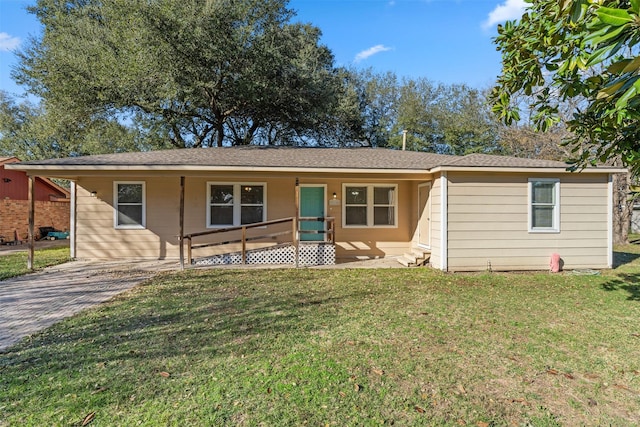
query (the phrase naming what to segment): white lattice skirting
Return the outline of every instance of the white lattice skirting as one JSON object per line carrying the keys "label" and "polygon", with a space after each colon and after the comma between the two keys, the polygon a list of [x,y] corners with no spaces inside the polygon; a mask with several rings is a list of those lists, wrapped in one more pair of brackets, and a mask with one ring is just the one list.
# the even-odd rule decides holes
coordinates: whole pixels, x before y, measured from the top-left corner
{"label": "white lattice skirting", "polygon": [[[247,264],[279,265],[296,265],[296,251],[294,245],[279,245],[274,247],[250,250],[246,251],[246,260]],[[302,266],[323,265],[335,265],[335,245],[328,243],[301,243],[299,246],[299,259],[298,264]],[[242,257],[240,252],[234,252],[232,253],[222,254],[194,260],[193,265],[227,265],[242,264]]]}

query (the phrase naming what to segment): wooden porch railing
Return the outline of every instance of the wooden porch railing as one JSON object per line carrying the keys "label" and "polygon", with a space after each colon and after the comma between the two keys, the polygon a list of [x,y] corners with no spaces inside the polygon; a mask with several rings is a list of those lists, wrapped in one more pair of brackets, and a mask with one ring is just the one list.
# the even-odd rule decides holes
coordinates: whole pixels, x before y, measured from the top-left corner
{"label": "wooden porch railing", "polygon": [[[291,234],[292,236],[291,242],[296,246],[296,260],[298,256],[298,248],[301,234],[325,234],[324,242],[328,242],[335,244],[335,217],[289,217],[279,219],[250,224],[239,226],[220,228],[201,232],[186,234],[180,244],[183,245],[185,240],[187,241],[187,263],[191,265],[193,250],[195,249],[241,243],[241,252],[242,264],[246,264],[247,242]],[[193,238],[208,235],[226,233],[241,230],[241,239],[229,240],[211,243],[193,244]],[[257,228],[266,227],[274,225],[287,223],[291,221],[292,227],[288,230],[268,233],[252,236],[247,236],[247,230]],[[327,224],[326,229],[320,230],[310,230],[300,229],[299,226],[302,221],[307,221],[322,222]],[[181,259],[181,266],[185,261]]]}

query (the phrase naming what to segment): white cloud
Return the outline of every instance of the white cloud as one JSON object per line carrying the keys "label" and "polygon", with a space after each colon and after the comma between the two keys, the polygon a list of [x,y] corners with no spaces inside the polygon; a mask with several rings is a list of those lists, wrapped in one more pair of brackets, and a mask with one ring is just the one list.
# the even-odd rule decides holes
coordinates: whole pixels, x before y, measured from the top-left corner
{"label": "white cloud", "polygon": [[21,41],[19,38],[10,36],[10,35],[4,32],[0,32],[0,51],[4,51],[7,52],[12,51],[19,47]]}
{"label": "white cloud", "polygon": [[370,57],[378,53],[388,51],[393,49],[380,44],[360,52],[355,56],[354,60],[355,64]]}
{"label": "white cloud", "polygon": [[522,15],[527,5],[524,0],[505,0],[503,4],[496,6],[489,14],[486,21],[482,25],[483,29],[488,29],[497,24],[510,20],[519,19]]}

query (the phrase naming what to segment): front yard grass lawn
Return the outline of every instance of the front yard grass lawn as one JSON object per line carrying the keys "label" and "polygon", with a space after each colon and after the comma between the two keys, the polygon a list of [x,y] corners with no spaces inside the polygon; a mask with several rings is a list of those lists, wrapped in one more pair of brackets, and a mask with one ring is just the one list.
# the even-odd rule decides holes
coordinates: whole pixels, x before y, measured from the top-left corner
{"label": "front yard grass lawn", "polygon": [[640,249],[628,244],[616,255],[626,264],[597,276],[564,274],[444,274],[424,268],[364,270],[243,270],[213,269],[161,275],[107,303],[69,319],[0,353],[0,425],[180,426],[185,425],[297,426],[426,425],[475,426],[640,425]]}
{"label": "front yard grass lawn", "polygon": [[[25,251],[12,254],[0,256],[0,281],[13,277],[23,275],[30,272],[27,266],[27,261],[28,253]],[[70,254],[69,247],[60,247],[56,248],[39,249],[35,251],[34,260],[34,267],[36,271],[46,267],[63,263],[70,261]]]}

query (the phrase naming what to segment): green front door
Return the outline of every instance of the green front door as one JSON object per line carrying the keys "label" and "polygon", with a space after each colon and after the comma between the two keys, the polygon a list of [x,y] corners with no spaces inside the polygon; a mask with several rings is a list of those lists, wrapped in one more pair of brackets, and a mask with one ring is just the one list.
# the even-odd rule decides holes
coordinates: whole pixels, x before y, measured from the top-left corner
{"label": "green front door", "polygon": [[[300,186],[300,217],[325,217],[325,190],[324,186]],[[324,230],[324,222],[320,221],[300,221],[300,230]],[[308,233],[300,232],[300,240],[305,241],[325,241],[325,235],[321,233]]]}

